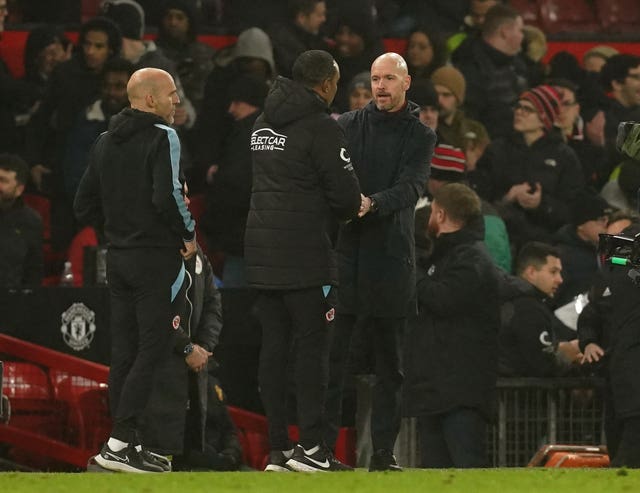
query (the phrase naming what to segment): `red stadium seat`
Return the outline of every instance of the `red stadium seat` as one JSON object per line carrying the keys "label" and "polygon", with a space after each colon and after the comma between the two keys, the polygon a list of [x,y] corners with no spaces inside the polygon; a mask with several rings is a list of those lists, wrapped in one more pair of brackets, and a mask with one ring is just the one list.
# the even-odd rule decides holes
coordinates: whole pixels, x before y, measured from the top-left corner
{"label": "red stadium seat", "polygon": [[569,32],[600,32],[601,26],[596,17],[596,13],[589,0],[538,0],[541,19],[541,24],[544,31],[548,33]]}
{"label": "red stadium seat", "polygon": [[637,32],[640,25],[640,2],[637,0],[596,0],[595,3],[598,16],[605,31],[618,33],[619,32]]}
{"label": "red stadium seat", "polygon": [[533,457],[526,467],[570,468],[602,468],[609,467],[610,462],[606,446],[566,445],[555,445],[543,445]]}

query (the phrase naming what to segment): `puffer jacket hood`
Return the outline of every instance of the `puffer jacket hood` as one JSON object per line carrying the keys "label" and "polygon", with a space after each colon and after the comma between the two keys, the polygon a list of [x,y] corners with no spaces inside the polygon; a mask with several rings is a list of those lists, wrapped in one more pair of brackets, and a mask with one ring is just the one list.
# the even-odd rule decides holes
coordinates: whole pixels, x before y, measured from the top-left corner
{"label": "puffer jacket hood", "polygon": [[322,112],[328,112],[328,105],[317,95],[311,90],[296,82],[286,78],[279,76],[274,83],[265,102],[264,111],[265,120],[275,127],[279,128],[301,119],[311,114]]}
{"label": "puffer jacket hood", "polygon": [[109,129],[112,133],[114,140],[122,142],[130,139],[139,132],[148,129],[151,124],[161,124],[166,125],[165,121],[157,115],[130,108],[126,108],[119,113],[111,118],[109,125]]}

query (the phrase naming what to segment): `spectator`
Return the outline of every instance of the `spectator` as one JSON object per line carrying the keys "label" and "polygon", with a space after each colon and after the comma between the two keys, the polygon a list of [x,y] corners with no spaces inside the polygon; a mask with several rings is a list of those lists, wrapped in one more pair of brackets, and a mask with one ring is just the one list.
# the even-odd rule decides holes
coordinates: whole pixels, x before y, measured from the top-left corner
{"label": "spectator", "polygon": [[541,30],[534,26],[525,25],[523,28],[524,37],[522,43],[522,48],[518,56],[525,68],[528,85],[531,87],[539,85],[543,83],[546,77],[546,67],[542,60],[547,51],[547,42],[545,34]]}
{"label": "spectator", "polygon": [[[324,428],[324,406],[327,382],[328,350],[328,325],[335,318],[333,287],[337,282],[337,272],[331,237],[335,220],[348,220],[356,215],[360,206],[360,190],[346,149],[347,145],[340,127],[328,114],[327,110],[336,93],[339,68],[327,51],[311,50],[300,55],[293,66],[294,80],[278,77],[265,103],[265,110],[256,121],[251,138],[253,161],[253,185],[245,239],[246,274],[250,286],[258,290],[256,308],[263,332],[259,376],[261,392],[269,424],[270,458],[266,471],[330,471],[346,469],[323,444]],[[295,451],[289,439],[287,427],[287,379],[290,357],[294,370],[300,439]]]}
{"label": "spectator", "polygon": [[459,30],[447,39],[447,49],[450,54],[454,54],[457,49],[466,42],[469,42],[472,38],[480,36],[481,28],[485,21],[486,15],[490,8],[499,3],[499,0],[470,0],[467,14],[463,19],[463,23]]}
{"label": "spectator", "polygon": [[605,163],[604,148],[591,142],[585,135],[585,122],[581,114],[581,105],[578,99],[578,87],[569,80],[560,79],[549,82],[558,92],[561,102],[560,110],[555,122],[564,140],[575,152],[580,162],[585,180],[585,184],[599,190],[608,179],[610,171]]}
{"label": "spectator", "polygon": [[166,56],[152,40],[143,40],[145,29],[145,13],[141,6],[133,0],[105,0],[101,6],[103,15],[110,19],[117,24],[122,33],[122,57],[131,62],[136,70],[148,67],[157,68],[165,71],[172,75],[178,89],[178,95],[180,103],[176,110],[173,126],[188,129],[192,128],[196,120],[196,113],[192,103],[186,95],[175,63]]}
{"label": "spectator", "polygon": [[24,204],[22,197],[28,178],[28,166],[19,156],[4,153],[0,155],[0,287],[39,286],[43,276],[43,224],[37,213]]}
{"label": "spectator", "polygon": [[440,110],[438,126],[440,142],[462,149],[465,153],[468,168],[473,171],[477,162],[489,143],[489,137],[486,129],[481,123],[466,116],[462,110],[464,104],[466,92],[466,82],[461,72],[452,66],[445,66],[438,69],[432,74],[431,79],[438,97],[438,103]]}
{"label": "spectator", "polygon": [[470,40],[469,48],[454,58],[454,64],[462,73],[467,83],[465,105],[467,115],[480,121],[489,132],[492,139],[510,134],[513,114],[512,106],[516,103],[518,96],[528,85],[523,69],[517,65],[516,56],[520,50],[524,34],[522,17],[509,6],[497,4],[488,11],[484,24],[481,37]]}
{"label": "spectator", "polygon": [[420,442],[420,466],[426,468],[455,468],[487,467],[486,426],[493,416],[497,370],[497,330],[499,325],[498,276],[494,266],[482,245],[482,219],[480,198],[466,185],[451,183],[443,186],[435,192],[428,227],[429,234],[435,239],[432,255],[418,254],[417,261],[416,295],[418,306],[417,318],[410,321],[404,360],[406,375],[403,391],[404,414],[416,417]]}
{"label": "spectator", "polygon": [[502,305],[501,310],[501,324],[499,337],[500,347],[499,359],[500,365],[500,373],[505,376],[534,377],[548,377],[566,374],[570,366],[580,362],[582,355],[579,350],[575,332],[564,325],[554,314],[549,306],[562,281],[562,265],[559,251],[548,244],[537,242],[532,242],[523,246],[516,259],[515,270],[516,278],[504,278],[501,290]]}
{"label": "spectator", "polygon": [[[438,144],[435,149],[431,164],[431,171],[427,185],[428,194],[433,197],[440,188],[449,183],[466,183],[467,174],[464,155],[461,150],[444,144]],[[485,200],[481,198],[481,206],[484,225],[484,242],[488,252],[494,263],[506,272],[512,272],[510,245],[509,239],[505,224],[494,207]],[[419,223],[425,225],[431,210],[429,206],[428,211],[420,212],[416,209],[416,229]],[[426,232],[423,227],[422,233]]]}
{"label": "spectator", "polygon": [[51,227],[52,247],[58,251],[64,252],[76,231],[76,225],[73,219],[72,204],[65,193],[62,161],[71,129],[84,109],[99,97],[104,65],[109,60],[119,55],[122,41],[118,27],[107,18],[97,17],[83,24],[80,29],[78,41],[79,50],[69,60],[58,65],[53,71],[46,96],[28,124],[26,136],[26,156],[31,165],[31,178],[36,189],[50,195],[52,206]]}
{"label": "spectator", "polygon": [[438,95],[436,93],[433,84],[428,80],[419,80],[412,80],[411,86],[407,92],[407,99],[418,105],[419,109],[418,117],[421,122],[432,130],[437,134],[439,113]]}
{"label": "spectator", "polygon": [[622,156],[615,146],[619,122],[630,121],[640,121],[640,57],[628,54],[612,55],[603,67],[600,73],[600,79],[606,92],[610,93],[608,108],[605,111],[605,135],[607,150],[607,163],[612,167],[616,165],[622,160]]}
{"label": "spectator", "polygon": [[583,66],[586,71],[596,73],[601,73],[602,68],[610,57],[619,54],[618,50],[610,46],[604,45],[598,45],[585,52],[582,59]]}
{"label": "spectator", "polygon": [[400,392],[402,381],[400,361],[401,341],[411,298],[415,288],[414,207],[424,188],[436,138],[434,133],[417,119],[418,106],[405,98],[411,82],[404,58],[394,53],[386,53],[375,60],[371,68],[374,100],[363,109],[342,115],[338,121],[345,130],[352,163],[362,186],[362,201],[358,219],[341,226],[337,244],[340,284],[332,360],[335,364],[330,373],[330,399],[327,404],[327,417],[332,426],[325,440],[330,447],[335,444],[348,347],[357,318],[370,327],[376,367],[376,383],[373,390],[371,433],[374,452],[369,470],[401,470],[392,454],[400,424]]}
{"label": "spectator", "polygon": [[419,26],[412,31],[407,40],[407,44],[405,56],[407,63],[410,75],[414,81],[418,79],[429,79],[434,71],[446,64],[448,58],[445,44],[439,33]]}
{"label": "spectator", "polygon": [[103,132],[107,130],[110,119],[129,105],[126,88],[130,77],[134,71],[134,67],[129,61],[119,58],[114,58],[104,64],[102,76],[101,93],[100,97],[87,106],[83,112],[77,116],[76,120],[69,130],[61,165],[64,181],[64,187],[69,203],[73,201],[79,184],[88,163],[88,157],[92,146],[96,138]]}
{"label": "spectator", "polygon": [[214,251],[221,251],[224,255],[222,278],[225,288],[238,288],[247,286],[244,258],[244,239],[251,194],[252,172],[251,150],[249,146],[253,126],[264,104],[268,88],[264,79],[255,76],[243,75],[230,88],[229,98],[231,102],[229,112],[235,121],[225,143],[225,147],[218,166],[211,166],[207,179],[210,186],[207,190],[207,211],[204,218],[204,227],[207,234],[209,248]]}
{"label": "spectator", "polygon": [[334,57],[340,68],[341,75],[338,85],[338,92],[334,101],[334,106],[340,114],[349,110],[349,101],[348,86],[353,77],[362,72],[368,71],[373,60],[383,52],[382,42],[376,32],[374,22],[364,17],[356,17],[349,9],[341,8],[343,12],[339,19],[334,33],[335,45],[333,49]]}
{"label": "spectator", "polygon": [[560,97],[552,86],[543,85],[520,94],[513,121],[514,134],[510,137],[500,138],[491,143],[478,163],[476,171],[470,175],[470,181],[476,186],[480,196],[495,204],[506,223],[512,243],[518,248],[528,241],[543,239],[551,242],[551,235],[561,226],[569,222],[569,204],[580,189],[584,187],[584,179],[580,164],[575,154],[552,129],[560,110]]}
{"label": "spectator", "polygon": [[371,81],[370,71],[366,71],[356,75],[350,82],[348,87],[349,103],[349,111],[357,110],[363,108],[372,100]]}
{"label": "spectator", "polygon": [[610,179],[604,186],[601,191],[601,196],[612,206],[620,210],[630,212],[639,212],[638,195],[638,190],[640,190],[640,164],[633,160],[627,158],[618,166],[616,176]]}
{"label": "spectator", "polygon": [[611,211],[611,207],[603,198],[588,190],[582,190],[575,196],[573,201],[570,205],[570,223],[560,228],[554,236],[554,240],[556,247],[560,253],[560,257],[563,268],[563,282],[554,297],[557,306],[561,306],[572,301],[574,297],[582,293],[586,293],[592,284],[594,276],[598,270],[598,253],[599,235],[605,233],[608,219],[608,215]]}
{"label": "spectator", "polygon": [[287,23],[274,26],[269,33],[273,46],[273,50],[277,71],[282,76],[291,77],[293,63],[300,54],[307,50],[328,50],[328,44],[319,32],[326,19],[326,4],[324,0],[288,0],[289,14],[289,19]]}
{"label": "spectator", "polygon": [[198,112],[201,108],[206,80],[213,67],[214,50],[207,44],[197,41],[198,27],[196,12],[194,6],[190,0],[165,0],[161,13],[161,18],[156,42],[166,56],[175,63],[177,72],[183,85],[185,93]]}
{"label": "spectator", "polygon": [[214,62],[214,68],[207,79],[205,86],[205,95],[200,119],[195,130],[197,169],[192,171],[190,182],[192,186],[192,191],[200,191],[206,182],[206,175],[211,166],[219,163],[230,131],[233,127],[233,119],[228,110],[230,105],[229,92],[241,76],[250,75],[260,77],[269,85],[276,75],[272,48],[269,38],[265,32],[257,28],[251,28],[240,33],[237,42],[233,45],[217,52]]}

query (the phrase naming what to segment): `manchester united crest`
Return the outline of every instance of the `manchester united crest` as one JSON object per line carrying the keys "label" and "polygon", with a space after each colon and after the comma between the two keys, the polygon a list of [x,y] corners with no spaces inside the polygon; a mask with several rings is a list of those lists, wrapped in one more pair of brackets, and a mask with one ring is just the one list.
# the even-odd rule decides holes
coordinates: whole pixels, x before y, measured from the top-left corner
{"label": "manchester united crest", "polygon": [[93,339],[96,330],[95,319],[95,313],[82,303],[73,303],[61,316],[61,330],[64,342],[75,351],[80,351],[89,347]]}

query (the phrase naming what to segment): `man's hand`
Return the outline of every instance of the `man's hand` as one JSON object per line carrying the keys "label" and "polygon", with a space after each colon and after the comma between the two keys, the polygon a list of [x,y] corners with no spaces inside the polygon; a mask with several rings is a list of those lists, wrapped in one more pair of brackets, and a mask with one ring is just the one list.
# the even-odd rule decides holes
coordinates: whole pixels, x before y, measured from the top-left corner
{"label": "man's hand", "polygon": [[52,173],[50,169],[41,164],[37,164],[32,167],[30,171],[32,180],[35,186],[38,191],[42,191],[42,186],[43,176]]}
{"label": "man's hand", "polygon": [[518,200],[518,197],[528,192],[530,188],[529,184],[526,182],[518,184],[512,186],[504,197],[504,200],[507,202],[512,203]]}
{"label": "man's hand", "polygon": [[360,218],[367,214],[370,211],[371,207],[371,199],[361,194],[361,204],[360,209],[358,213],[358,217]]}
{"label": "man's hand", "polygon": [[588,343],[585,348],[584,354],[581,361],[582,364],[587,363],[593,363],[597,362],[604,356],[605,352],[598,344],[594,343]]}
{"label": "man's hand", "polygon": [[180,252],[184,259],[187,260],[191,258],[196,254],[197,250],[197,245],[195,239],[194,239],[190,241],[184,241],[185,248],[180,250]]}
{"label": "man's hand", "polygon": [[190,369],[195,372],[199,372],[206,369],[208,360],[212,353],[207,351],[203,348],[197,344],[194,344],[194,348],[192,352],[185,359],[186,362]]}
{"label": "man's hand", "polygon": [[540,183],[536,183],[534,188],[532,191],[529,187],[524,193],[520,193],[517,197],[517,200],[520,206],[525,209],[536,209],[540,204],[541,200],[542,188]]}
{"label": "man's hand", "polygon": [[206,181],[209,185],[213,183],[215,174],[218,172],[219,168],[220,167],[216,164],[212,164],[207,170],[206,175]]}
{"label": "man's hand", "polygon": [[578,342],[577,338],[570,341],[559,342],[557,350],[557,353],[560,358],[568,364],[572,365],[575,364],[580,363],[583,357],[582,353],[580,351]]}

